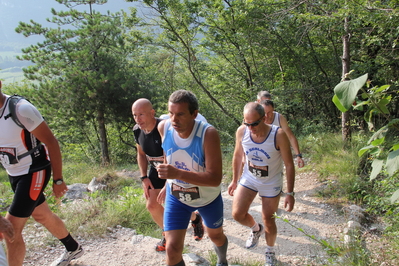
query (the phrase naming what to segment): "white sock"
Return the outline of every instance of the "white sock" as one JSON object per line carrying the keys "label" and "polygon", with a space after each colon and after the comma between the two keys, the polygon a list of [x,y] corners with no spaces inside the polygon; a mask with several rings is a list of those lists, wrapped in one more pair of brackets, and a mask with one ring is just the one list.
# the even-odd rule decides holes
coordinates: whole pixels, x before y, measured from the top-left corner
{"label": "white sock", "polygon": [[259,225],[256,221],[255,223],[251,228],[252,232],[258,232],[260,229]]}
{"label": "white sock", "polygon": [[270,252],[275,253],[275,247],[273,246],[268,246],[267,244],[266,249],[265,253],[266,251],[266,253]]}

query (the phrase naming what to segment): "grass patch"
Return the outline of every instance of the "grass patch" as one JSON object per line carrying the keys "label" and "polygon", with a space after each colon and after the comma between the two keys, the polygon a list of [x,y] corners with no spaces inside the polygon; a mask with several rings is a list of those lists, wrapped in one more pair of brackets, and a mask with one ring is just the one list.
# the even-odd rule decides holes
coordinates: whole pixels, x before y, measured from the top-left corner
{"label": "grass patch", "polygon": [[357,153],[360,148],[364,146],[365,136],[357,135],[353,136],[352,141],[345,145],[340,134],[334,133],[321,133],[316,136],[311,134],[305,138],[301,139],[301,149],[311,152],[306,152],[310,156],[310,161],[306,168],[316,171],[319,175],[319,181],[327,183],[325,189],[320,192],[320,196],[329,198],[333,201],[341,201],[346,202],[350,199],[356,203],[360,203],[369,184],[368,182],[358,175],[359,169],[362,159],[358,157]]}

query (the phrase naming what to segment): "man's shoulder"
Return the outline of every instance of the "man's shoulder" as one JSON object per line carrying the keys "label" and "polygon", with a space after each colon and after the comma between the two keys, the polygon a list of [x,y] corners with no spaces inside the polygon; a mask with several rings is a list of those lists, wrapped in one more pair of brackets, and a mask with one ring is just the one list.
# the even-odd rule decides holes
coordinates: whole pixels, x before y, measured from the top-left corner
{"label": "man's shoulder", "polygon": [[241,133],[242,134],[245,130],[246,126],[245,125],[241,125],[237,128],[236,133]]}
{"label": "man's shoulder", "polygon": [[134,124],[133,131],[139,133],[141,132],[141,130],[140,128],[137,123],[135,126]]}

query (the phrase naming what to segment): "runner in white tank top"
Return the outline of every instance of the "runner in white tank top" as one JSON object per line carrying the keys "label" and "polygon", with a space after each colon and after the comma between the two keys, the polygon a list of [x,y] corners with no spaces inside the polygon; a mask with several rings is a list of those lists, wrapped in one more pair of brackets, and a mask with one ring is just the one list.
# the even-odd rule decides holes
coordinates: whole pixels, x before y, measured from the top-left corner
{"label": "runner in white tank top", "polygon": [[[228,192],[233,197],[233,202],[232,215],[235,220],[251,229],[250,236],[245,245],[248,249],[257,246],[260,237],[266,230],[266,250],[265,255],[266,261],[266,265],[277,265],[276,260],[274,247],[277,236],[277,227],[275,222],[274,213],[277,212],[283,183],[282,166],[282,162],[284,162],[286,173],[286,186],[287,194],[285,198],[284,205],[287,211],[292,211],[295,203],[294,193],[295,169],[292,157],[289,141],[284,131],[278,127],[269,125],[265,123],[265,112],[263,106],[257,103],[251,102],[244,107],[244,117],[243,124],[237,129],[236,136],[236,141],[233,159],[233,179],[228,188]],[[265,227],[261,224],[257,223],[254,219],[248,212],[251,204],[258,193],[261,197],[262,201],[262,216]],[[245,155],[246,160],[244,170],[242,168],[242,159]]]}
{"label": "runner in white tank top", "polygon": [[297,164],[299,168],[302,168],[305,164],[301,154],[298,141],[294,134],[288,125],[287,119],[282,115],[274,110],[274,105],[273,101],[267,99],[260,102],[260,104],[264,107],[266,119],[265,120],[267,124],[277,125],[278,126],[282,128],[286,134],[295,153],[294,157],[296,157]]}

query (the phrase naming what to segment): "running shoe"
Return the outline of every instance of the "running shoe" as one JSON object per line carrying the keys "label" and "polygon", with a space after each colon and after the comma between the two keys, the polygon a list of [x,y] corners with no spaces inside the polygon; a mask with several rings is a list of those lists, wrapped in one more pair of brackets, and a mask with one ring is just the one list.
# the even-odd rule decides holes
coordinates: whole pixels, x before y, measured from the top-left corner
{"label": "running shoe", "polygon": [[199,222],[195,223],[193,222],[191,223],[193,227],[194,231],[194,238],[196,241],[200,241],[203,237],[204,233],[204,229],[201,215],[197,212],[195,212],[197,217],[198,220],[199,218]]}
{"label": "running shoe", "polygon": [[266,262],[265,266],[277,266],[277,260],[275,254],[275,252],[266,252],[265,254]]}
{"label": "running shoe", "polygon": [[259,224],[259,231],[255,232],[251,231],[250,235],[247,241],[246,242],[246,248],[249,249],[256,247],[259,241],[260,236],[261,236],[264,231],[263,225],[261,224]]}
{"label": "running shoe", "polygon": [[217,263],[216,266],[228,266],[228,263]]}
{"label": "running shoe", "polygon": [[156,244],[155,249],[157,252],[161,252],[166,250],[166,240],[164,236],[163,235],[161,241]]}
{"label": "running shoe", "polygon": [[74,251],[65,251],[63,255],[52,263],[51,266],[66,266],[70,264],[71,260],[81,257],[84,253],[84,251],[80,244],[79,244],[78,248]]}

